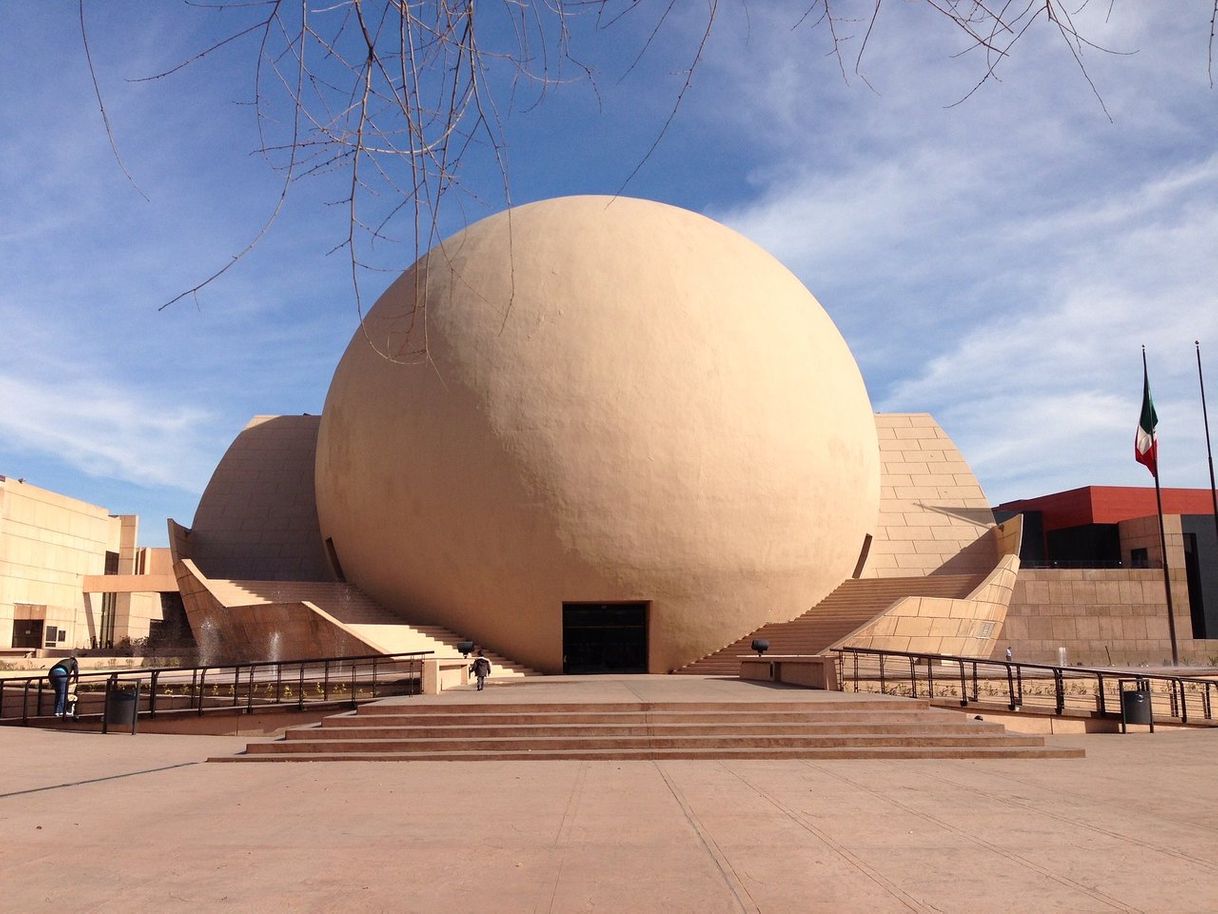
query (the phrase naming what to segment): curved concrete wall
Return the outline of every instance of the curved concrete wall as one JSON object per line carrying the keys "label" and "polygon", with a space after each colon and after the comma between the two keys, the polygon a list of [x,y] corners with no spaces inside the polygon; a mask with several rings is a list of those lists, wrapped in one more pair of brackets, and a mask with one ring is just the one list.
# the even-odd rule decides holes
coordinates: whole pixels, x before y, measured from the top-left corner
{"label": "curved concrete wall", "polygon": [[191,555],[200,569],[211,578],[263,580],[334,580],[318,529],[314,481],[315,449],[320,416],[258,416],[251,419],[224,454],[200,500],[189,534]]}

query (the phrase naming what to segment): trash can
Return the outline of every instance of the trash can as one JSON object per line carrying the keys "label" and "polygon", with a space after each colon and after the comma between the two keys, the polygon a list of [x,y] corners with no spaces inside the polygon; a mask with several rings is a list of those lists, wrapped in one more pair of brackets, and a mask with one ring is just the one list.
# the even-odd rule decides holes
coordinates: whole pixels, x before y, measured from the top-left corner
{"label": "trash can", "polygon": [[1152,723],[1151,698],[1149,690],[1141,688],[1130,690],[1124,690],[1121,694],[1123,720],[1127,724],[1143,724],[1148,725]]}
{"label": "trash can", "polygon": [[105,715],[107,724],[131,727],[135,722],[138,698],[138,688],[112,688],[109,692]]}

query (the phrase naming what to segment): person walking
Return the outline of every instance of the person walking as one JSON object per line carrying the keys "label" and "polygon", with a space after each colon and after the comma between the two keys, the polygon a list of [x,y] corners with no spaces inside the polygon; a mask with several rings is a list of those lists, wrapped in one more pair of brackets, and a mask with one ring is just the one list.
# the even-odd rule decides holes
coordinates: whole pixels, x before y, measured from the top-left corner
{"label": "person walking", "polygon": [[479,650],[475,659],[471,665],[470,670],[476,678],[477,684],[477,690],[480,691],[484,689],[486,678],[490,675],[491,665],[489,661],[483,654],[483,652]]}
{"label": "person walking", "polygon": [[48,672],[48,678],[55,692],[55,716],[61,718],[65,716],[66,710],[66,703],[70,679],[75,685],[79,680],[79,667],[77,659],[74,655],[57,662]]}

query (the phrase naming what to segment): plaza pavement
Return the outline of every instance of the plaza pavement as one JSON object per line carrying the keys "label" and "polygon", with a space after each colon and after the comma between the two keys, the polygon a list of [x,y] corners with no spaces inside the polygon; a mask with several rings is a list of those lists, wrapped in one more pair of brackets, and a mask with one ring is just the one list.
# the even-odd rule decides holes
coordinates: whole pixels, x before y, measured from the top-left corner
{"label": "plaza pavement", "polygon": [[[1218,910],[1218,780],[1214,773],[1218,731],[1048,737],[1050,743],[1086,747],[1085,760],[993,760],[340,763],[236,765],[206,764],[204,758],[241,751],[249,738],[89,733],[0,727],[0,911],[159,911],[180,907],[201,911],[642,912],[1069,912],[1114,911],[1207,912]],[[682,677],[553,678],[443,695],[430,701],[586,700],[592,694],[668,701],[678,694],[724,701],[758,687],[733,681]]]}

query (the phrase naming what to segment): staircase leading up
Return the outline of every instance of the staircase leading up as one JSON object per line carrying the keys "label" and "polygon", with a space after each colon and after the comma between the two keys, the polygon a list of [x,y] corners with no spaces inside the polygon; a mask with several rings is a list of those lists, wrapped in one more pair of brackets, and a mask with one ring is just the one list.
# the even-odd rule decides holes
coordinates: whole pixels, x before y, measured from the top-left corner
{"label": "staircase leading up", "polygon": [[833,700],[558,703],[489,703],[482,701],[433,704],[406,701],[369,704],[357,711],[325,718],[319,725],[288,730],[282,740],[249,744],[244,754],[210,759],[214,761],[270,762],[275,761],[605,760],[839,758],[1081,758],[1083,750],[1046,747],[1042,736],[1010,735],[1001,725],[973,720],[957,712],[929,708],[926,701],[897,698],[845,698],[835,695]]}
{"label": "staircase leading up", "polygon": [[[440,626],[410,624],[354,586],[345,583],[294,581],[250,581],[209,579],[211,593],[226,606],[253,606],[275,603],[310,603],[339,622],[360,640],[387,654],[415,651],[432,651],[439,657],[458,656],[457,643],[468,639]],[[492,665],[491,678],[499,679],[538,674],[533,670],[489,650],[483,650]]]}
{"label": "staircase leading up", "polygon": [[820,653],[861,626],[873,619],[898,600],[910,596],[964,598],[984,580],[984,575],[962,574],[945,574],[913,577],[849,579],[809,611],[789,622],[768,624],[715,652],[676,671],[683,674],[710,675],[737,675],[739,671],[739,655],[751,653],[751,641],[756,638],[769,640],[769,653],[776,655]]}

